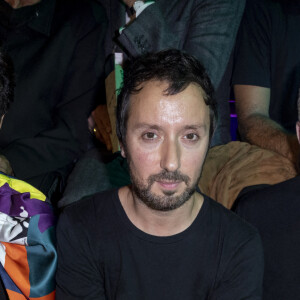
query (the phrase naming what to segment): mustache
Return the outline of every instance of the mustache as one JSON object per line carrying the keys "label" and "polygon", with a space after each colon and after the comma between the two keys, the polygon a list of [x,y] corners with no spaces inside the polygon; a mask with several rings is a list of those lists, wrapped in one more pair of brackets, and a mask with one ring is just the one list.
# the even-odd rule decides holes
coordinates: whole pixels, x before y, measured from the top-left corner
{"label": "mustache", "polygon": [[148,179],[148,182],[150,185],[154,183],[154,181],[161,181],[165,180],[172,181],[181,181],[185,182],[186,185],[188,185],[190,181],[190,177],[178,171],[170,172],[165,170],[157,174],[150,175]]}

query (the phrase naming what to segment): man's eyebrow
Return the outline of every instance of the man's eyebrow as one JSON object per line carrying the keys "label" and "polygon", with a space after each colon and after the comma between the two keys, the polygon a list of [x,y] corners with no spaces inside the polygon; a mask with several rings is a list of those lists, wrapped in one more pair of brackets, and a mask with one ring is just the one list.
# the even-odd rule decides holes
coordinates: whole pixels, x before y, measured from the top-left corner
{"label": "man's eyebrow", "polygon": [[193,130],[200,130],[198,129],[206,131],[207,129],[207,125],[205,124],[196,124],[194,125],[187,125],[183,128],[186,130],[192,129]]}
{"label": "man's eyebrow", "polygon": [[[143,123],[139,123],[134,126],[134,130],[149,129],[157,130],[158,131],[163,129],[159,126],[155,124]],[[194,124],[192,125],[187,125],[183,127],[183,130],[202,130],[206,131],[207,129],[207,125],[203,124]]]}
{"label": "man's eyebrow", "polygon": [[161,127],[155,124],[143,123],[139,123],[135,125],[134,128],[135,130],[142,129],[146,129],[161,130]]}

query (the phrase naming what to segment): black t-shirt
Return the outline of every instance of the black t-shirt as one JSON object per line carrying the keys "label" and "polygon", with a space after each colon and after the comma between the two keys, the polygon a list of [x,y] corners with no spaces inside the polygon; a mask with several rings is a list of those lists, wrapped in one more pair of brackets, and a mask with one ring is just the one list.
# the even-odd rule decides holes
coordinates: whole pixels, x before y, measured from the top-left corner
{"label": "black t-shirt", "polygon": [[295,124],[298,119],[297,114],[297,102],[300,85],[300,41],[299,37],[300,19],[299,4],[285,4],[281,1],[259,0],[252,0],[247,2],[244,15],[238,36],[235,57],[235,64],[233,76],[233,84],[240,84],[266,87],[271,89],[271,95],[269,111],[270,118],[280,124],[286,129],[295,133]]}
{"label": "black t-shirt", "polygon": [[273,300],[300,299],[300,286],[299,282],[300,276],[300,264],[299,260],[300,246],[300,203],[299,199],[300,191],[300,175],[290,180],[255,191],[251,191],[244,194],[238,201],[236,212],[252,224],[259,230],[262,240],[265,257],[265,265],[263,289],[263,300]]}
{"label": "black t-shirt", "polygon": [[255,229],[231,212],[205,196],[203,205],[198,215],[190,227],[178,234],[166,237],[161,237],[149,235],[135,227],[128,218],[119,200],[118,191],[114,190],[98,194],[92,198],[80,201],[66,208],[60,217],[57,231],[58,243],[57,299],[138,299],[149,300],[170,299],[174,300],[203,299],[261,299],[261,290],[263,270],[263,259],[260,238]]}

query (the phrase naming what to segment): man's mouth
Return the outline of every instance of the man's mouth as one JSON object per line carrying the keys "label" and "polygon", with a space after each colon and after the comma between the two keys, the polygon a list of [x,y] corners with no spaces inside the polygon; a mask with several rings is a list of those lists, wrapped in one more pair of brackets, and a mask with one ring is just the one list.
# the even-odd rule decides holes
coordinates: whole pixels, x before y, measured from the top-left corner
{"label": "man's mouth", "polygon": [[171,190],[175,189],[179,186],[182,181],[175,181],[165,180],[161,180],[156,182],[163,188],[167,190]]}

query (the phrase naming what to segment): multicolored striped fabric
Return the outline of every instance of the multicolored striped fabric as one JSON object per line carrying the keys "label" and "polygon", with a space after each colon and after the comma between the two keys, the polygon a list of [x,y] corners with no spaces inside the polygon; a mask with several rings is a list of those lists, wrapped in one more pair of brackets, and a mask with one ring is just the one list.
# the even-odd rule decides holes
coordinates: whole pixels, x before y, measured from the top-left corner
{"label": "multicolored striped fabric", "polygon": [[9,298],[14,300],[33,299],[46,300],[55,299],[55,273],[57,261],[55,234],[55,217],[51,205],[47,203],[45,195],[30,185],[24,182],[0,173],[0,275],[8,294]]}

